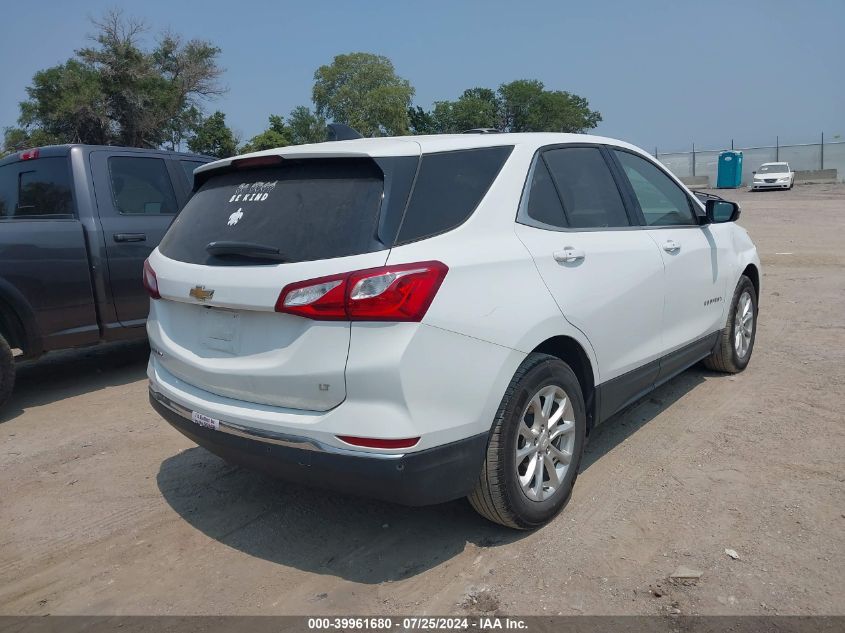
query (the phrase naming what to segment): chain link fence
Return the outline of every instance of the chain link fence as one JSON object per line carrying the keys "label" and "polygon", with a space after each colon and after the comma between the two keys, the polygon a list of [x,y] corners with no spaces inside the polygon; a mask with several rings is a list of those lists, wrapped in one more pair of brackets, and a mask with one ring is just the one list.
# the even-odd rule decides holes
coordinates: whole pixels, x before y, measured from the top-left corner
{"label": "chain link fence", "polygon": [[783,161],[789,163],[791,169],[797,171],[836,170],[836,179],[841,182],[845,182],[845,141],[836,140],[832,142],[825,141],[823,134],[819,143],[765,146],[761,147],[733,147],[716,150],[696,150],[694,144],[691,152],[660,152],[655,148],[654,156],[679,178],[698,177],[708,177],[711,186],[716,186],[718,156],[722,151],[733,149],[743,152],[743,164],[742,181],[745,186],[752,180],[752,172],[757,171],[761,163]]}

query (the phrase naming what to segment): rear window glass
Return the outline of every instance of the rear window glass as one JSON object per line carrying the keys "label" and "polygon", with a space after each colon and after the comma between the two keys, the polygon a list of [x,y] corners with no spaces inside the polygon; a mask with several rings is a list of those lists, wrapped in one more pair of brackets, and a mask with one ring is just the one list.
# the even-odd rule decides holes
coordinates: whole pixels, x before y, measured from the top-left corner
{"label": "rear window glass", "polygon": [[[377,251],[388,247],[378,239],[379,217],[384,190],[384,175],[376,163],[368,159],[312,159],[299,161],[286,161],[282,166],[231,171],[212,177],[201,185],[174,222],[160,246],[161,253],[173,259],[197,264],[224,265],[293,262],[333,258]],[[249,254],[268,249],[278,250],[278,257],[273,261],[262,260]],[[208,253],[208,245],[213,242],[232,244],[231,252],[222,254],[219,247],[214,255]]]}
{"label": "rear window glass", "polygon": [[30,161],[23,161],[0,168],[0,217],[22,219],[53,218],[73,218],[73,205],[68,160],[64,157],[49,157]]}
{"label": "rear window glass", "polygon": [[442,233],[457,227],[469,218],[495,179],[512,150],[513,146],[498,146],[486,148],[423,155],[412,195],[399,232],[398,243],[405,243]]}

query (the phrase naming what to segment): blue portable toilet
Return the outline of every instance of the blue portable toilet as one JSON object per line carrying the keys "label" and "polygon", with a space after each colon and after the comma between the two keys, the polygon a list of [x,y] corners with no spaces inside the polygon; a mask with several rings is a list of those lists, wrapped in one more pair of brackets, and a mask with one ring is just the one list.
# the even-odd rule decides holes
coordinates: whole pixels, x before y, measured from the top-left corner
{"label": "blue portable toilet", "polygon": [[741,186],[742,182],[742,165],[743,155],[741,151],[723,151],[719,156],[718,161],[717,184],[717,188],[737,188]]}

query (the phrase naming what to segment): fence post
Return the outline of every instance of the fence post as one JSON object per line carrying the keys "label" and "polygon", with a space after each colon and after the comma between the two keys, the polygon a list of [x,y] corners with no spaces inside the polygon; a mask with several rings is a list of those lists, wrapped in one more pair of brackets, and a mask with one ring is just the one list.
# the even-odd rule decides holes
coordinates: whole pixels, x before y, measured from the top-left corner
{"label": "fence post", "polygon": [[658,149],[656,145],[655,147],[655,151],[654,153],[655,159],[658,159]]}
{"label": "fence post", "polygon": [[779,136],[776,136],[776,162],[779,162]]}
{"label": "fence post", "polygon": [[821,163],[820,169],[824,171],[824,134],[822,131],[821,136],[821,145],[820,149],[821,153],[821,159],[820,163]]}
{"label": "fence post", "polygon": [[695,145],[693,141],[692,146],[692,176],[695,177],[696,175],[696,160]]}
{"label": "fence post", "polygon": [[733,152],[734,148],[734,139],[732,139],[731,142],[731,149]]}

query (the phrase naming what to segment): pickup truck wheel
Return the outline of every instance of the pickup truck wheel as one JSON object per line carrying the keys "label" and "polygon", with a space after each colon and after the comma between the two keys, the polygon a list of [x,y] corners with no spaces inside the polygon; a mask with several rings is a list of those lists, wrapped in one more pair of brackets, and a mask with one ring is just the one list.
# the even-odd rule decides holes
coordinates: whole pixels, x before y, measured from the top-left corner
{"label": "pickup truck wheel", "polygon": [[469,500],[474,509],[489,520],[515,529],[533,529],[545,524],[561,511],[568,501],[578,473],[586,434],[586,413],[580,385],[572,369],[558,358],[548,355],[535,353],[528,356],[514,375],[497,412],[480,477]]}
{"label": "pickup truck wheel", "polygon": [[11,394],[15,378],[15,361],[10,346],[4,337],[0,334],[0,407],[2,407],[8,399]]}
{"label": "pickup truck wheel", "polygon": [[749,362],[752,353],[756,335],[757,315],[757,297],[755,289],[749,278],[743,275],[740,279],[734,294],[726,327],[721,332],[717,346],[712,355],[704,360],[705,366],[712,370],[729,373],[737,373],[745,369]]}

